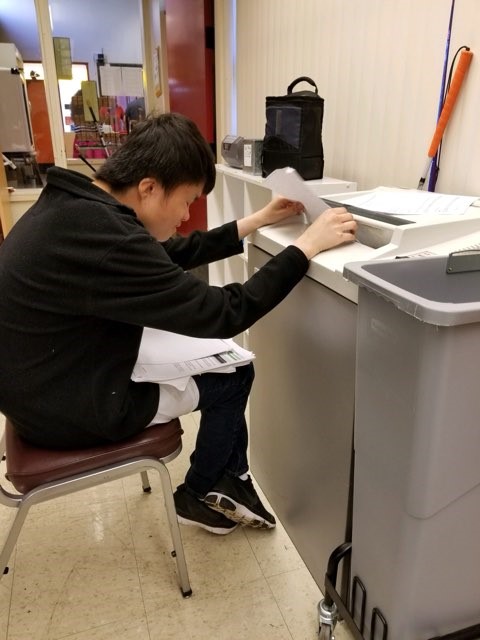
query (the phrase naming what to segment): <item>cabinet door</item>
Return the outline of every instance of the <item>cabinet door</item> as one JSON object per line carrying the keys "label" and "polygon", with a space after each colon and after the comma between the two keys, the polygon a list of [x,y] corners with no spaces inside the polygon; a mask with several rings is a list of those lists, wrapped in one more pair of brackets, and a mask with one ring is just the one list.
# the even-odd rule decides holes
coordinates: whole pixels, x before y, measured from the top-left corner
{"label": "cabinet door", "polygon": [[[256,355],[255,365],[256,375],[250,402],[250,428],[252,472],[319,586],[323,586],[328,557],[335,547],[344,541],[349,518],[348,507],[354,411],[354,397],[356,305],[306,276],[281,304],[250,328],[249,347]],[[270,258],[268,254],[250,244],[248,261],[250,275]]]}

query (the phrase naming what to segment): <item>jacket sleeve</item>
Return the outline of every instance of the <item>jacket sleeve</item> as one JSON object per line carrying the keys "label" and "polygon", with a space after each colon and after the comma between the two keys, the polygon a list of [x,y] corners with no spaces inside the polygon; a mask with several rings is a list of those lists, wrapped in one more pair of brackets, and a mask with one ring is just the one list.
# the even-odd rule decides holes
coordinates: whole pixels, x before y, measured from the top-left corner
{"label": "jacket sleeve", "polygon": [[244,248],[243,242],[238,239],[238,231],[236,222],[230,222],[209,231],[194,231],[186,237],[177,236],[161,244],[174,263],[186,270],[223,259],[242,252]]}
{"label": "jacket sleeve", "polygon": [[192,336],[210,338],[228,338],[239,334],[277,305],[303,277],[308,268],[308,260],[297,247],[290,246],[274,257],[244,284],[234,283],[221,287],[210,286],[173,262],[160,243],[146,241],[140,236],[128,238],[107,254],[89,281],[90,301],[88,311],[94,316],[161,329]]}

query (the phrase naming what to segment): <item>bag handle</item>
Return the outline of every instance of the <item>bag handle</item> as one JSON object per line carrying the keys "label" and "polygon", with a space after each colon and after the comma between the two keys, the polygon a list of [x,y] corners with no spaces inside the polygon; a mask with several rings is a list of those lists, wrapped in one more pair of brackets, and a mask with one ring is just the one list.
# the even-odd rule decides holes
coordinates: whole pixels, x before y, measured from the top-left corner
{"label": "bag handle", "polygon": [[314,92],[318,94],[318,90],[317,86],[313,80],[309,77],[305,76],[301,76],[296,79],[289,85],[287,90],[287,94],[291,94],[293,90],[294,87],[299,83],[303,81],[307,82],[313,86],[315,90],[316,91]]}

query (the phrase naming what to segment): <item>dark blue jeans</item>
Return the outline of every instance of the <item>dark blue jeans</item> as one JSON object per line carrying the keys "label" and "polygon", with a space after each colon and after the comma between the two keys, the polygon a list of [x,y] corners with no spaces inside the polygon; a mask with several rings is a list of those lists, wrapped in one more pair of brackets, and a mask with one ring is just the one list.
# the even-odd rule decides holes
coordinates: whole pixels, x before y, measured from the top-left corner
{"label": "dark blue jeans", "polygon": [[202,498],[225,473],[238,476],[248,471],[247,449],[248,435],[245,414],[246,406],[254,378],[254,369],[252,363],[237,368],[236,372],[231,374],[209,373],[193,377],[199,390],[199,403],[197,408],[201,413],[200,425],[196,441],[195,449],[190,458],[191,465],[186,475],[185,483],[189,491]]}

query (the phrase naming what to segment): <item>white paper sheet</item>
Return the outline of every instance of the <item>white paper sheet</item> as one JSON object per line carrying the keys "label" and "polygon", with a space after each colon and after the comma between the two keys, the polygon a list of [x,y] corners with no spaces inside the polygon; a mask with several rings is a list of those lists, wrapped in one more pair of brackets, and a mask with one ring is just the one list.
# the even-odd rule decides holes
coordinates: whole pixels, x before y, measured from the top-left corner
{"label": "white paper sheet", "polygon": [[143,332],[138,359],[138,362],[144,364],[163,364],[201,358],[227,350],[224,340],[218,339],[202,339],[181,335],[167,331],[163,331],[146,327]]}
{"label": "white paper sheet", "polygon": [[145,328],[143,335],[138,358],[131,377],[136,382],[146,381],[170,384],[182,390],[186,387],[189,377],[207,372],[216,372],[229,373],[234,371],[236,367],[244,365],[256,358],[253,353],[240,347],[232,340],[194,338],[173,333],[149,328]]}
{"label": "white paper sheet", "polygon": [[477,198],[477,196],[450,195],[432,192],[424,192],[414,189],[381,189],[349,198],[345,201],[349,204],[373,211],[402,215],[440,214],[447,215],[463,215]]}
{"label": "white paper sheet", "polygon": [[305,213],[309,224],[329,207],[324,201],[313,193],[300,175],[291,167],[274,170],[264,181],[264,185],[269,187],[275,193],[296,201],[301,201],[305,208]]}

